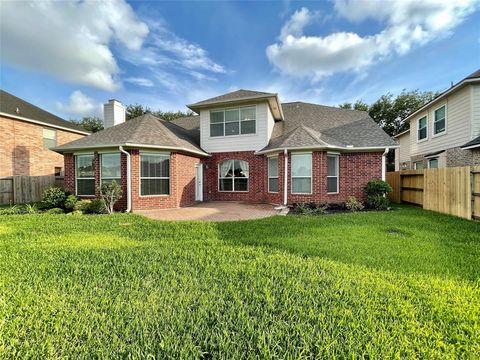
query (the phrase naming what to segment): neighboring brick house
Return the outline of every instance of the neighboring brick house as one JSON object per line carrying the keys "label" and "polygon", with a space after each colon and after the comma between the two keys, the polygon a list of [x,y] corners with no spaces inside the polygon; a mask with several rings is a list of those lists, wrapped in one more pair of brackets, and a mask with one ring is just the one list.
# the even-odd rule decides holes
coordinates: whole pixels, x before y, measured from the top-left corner
{"label": "neighboring brick house", "polygon": [[395,137],[400,146],[396,151],[396,156],[395,160],[396,170],[445,167],[468,166],[480,165],[480,70],[477,70],[410,115],[404,120],[410,123],[410,130],[397,135]]}
{"label": "neighboring brick house", "polygon": [[79,127],[0,89],[0,132],[1,136],[0,147],[0,177],[8,177],[16,175],[35,176],[63,176],[64,160],[62,155],[50,150],[50,148],[82,138],[90,133]]}
{"label": "neighboring brick house", "polygon": [[351,195],[364,200],[363,186],[370,180],[385,177],[385,156],[389,149],[397,147],[395,143],[365,112],[299,102],[280,104],[277,94],[245,90],[240,90],[187,106],[200,115],[186,117],[168,122],[147,114],[125,122],[124,109],[118,101],[110,100],[105,106],[106,129],[82,139],[54,148],[65,156],[65,177],[67,189],[81,197],[97,197],[100,183],[114,179],[121,183],[126,195],[119,207],[128,210],[171,208],[190,205],[198,201],[235,201],[264,202],[287,205],[297,202],[345,202]]}

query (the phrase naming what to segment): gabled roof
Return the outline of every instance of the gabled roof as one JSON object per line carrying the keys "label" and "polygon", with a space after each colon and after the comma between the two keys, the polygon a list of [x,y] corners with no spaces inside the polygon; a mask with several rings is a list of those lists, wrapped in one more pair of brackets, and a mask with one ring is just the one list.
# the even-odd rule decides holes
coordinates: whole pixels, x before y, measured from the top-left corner
{"label": "gabled roof", "polygon": [[271,93],[241,89],[225,94],[204,100],[186,106],[193,111],[199,113],[200,110],[214,106],[227,106],[240,104],[254,100],[266,100],[269,104],[272,113],[275,120],[283,120],[283,115],[279,99],[277,93]]}
{"label": "gabled roof", "polygon": [[3,90],[0,90],[0,114],[28,122],[40,123],[40,124],[87,135],[91,133],[77,125],[63,119],[32,104],[13,95]]}
{"label": "gabled roof", "polygon": [[52,149],[53,150],[61,153],[78,150],[94,149],[123,146],[130,147],[160,148],[187,152],[205,156],[208,155],[199,147],[198,143],[187,130],[173,123],[158,118],[149,113],[143,115],[120,124],[103,130],[86,137]]}
{"label": "gabled roof", "polygon": [[467,149],[471,149],[480,147],[480,135],[472,140],[461,146],[461,148],[466,150]]}
{"label": "gabled roof", "polygon": [[271,140],[267,146],[258,153],[262,153],[281,149],[308,148],[317,148],[362,149],[396,147],[396,143],[371,119],[367,112],[344,109],[300,102],[282,104],[285,120],[275,124]]}
{"label": "gabled roof", "polygon": [[479,69],[469,75],[433,99],[425,104],[405,118],[405,121],[410,121],[419,113],[432,105],[437,102],[438,102],[446,97],[451,94],[464,87],[465,85],[473,83],[480,82],[480,69]]}

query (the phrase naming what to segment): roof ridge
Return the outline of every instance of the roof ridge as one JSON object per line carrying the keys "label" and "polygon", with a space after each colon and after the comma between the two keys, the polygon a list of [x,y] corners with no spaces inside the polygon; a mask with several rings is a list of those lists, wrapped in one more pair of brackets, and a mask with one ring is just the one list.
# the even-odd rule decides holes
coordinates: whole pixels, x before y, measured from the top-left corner
{"label": "roof ridge", "polygon": [[281,103],[282,107],[283,105],[299,103],[301,104],[312,105],[321,107],[330,108],[343,111],[358,112],[363,112],[368,114],[368,111],[352,109],[348,109],[342,108],[335,106],[319,104],[309,102],[299,101],[295,101],[291,102],[283,102]]}
{"label": "roof ridge", "polygon": [[321,139],[321,134],[322,134],[319,130],[318,135],[319,133],[318,139],[317,136],[312,133],[317,132],[313,129],[312,129],[309,127],[302,124],[302,126],[309,136],[313,138],[315,140],[319,142],[321,142],[325,144],[325,145],[329,145],[328,143]]}

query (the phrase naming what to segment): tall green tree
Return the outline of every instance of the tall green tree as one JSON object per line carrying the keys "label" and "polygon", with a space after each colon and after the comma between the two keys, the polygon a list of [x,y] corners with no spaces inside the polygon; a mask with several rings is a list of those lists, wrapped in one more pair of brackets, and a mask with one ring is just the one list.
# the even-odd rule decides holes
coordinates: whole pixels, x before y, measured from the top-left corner
{"label": "tall green tree", "polygon": [[103,130],[104,126],[103,125],[103,121],[99,118],[94,116],[90,116],[88,117],[84,117],[80,120],[71,120],[69,121],[79,126],[88,131],[94,133]]}
{"label": "tall green tree", "polygon": [[147,106],[139,104],[131,104],[126,107],[126,120],[129,120],[145,114],[150,113],[155,116],[164,120],[170,121],[181,117],[190,116],[194,114],[192,111],[165,111],[161,110],[153,111]]}
{"label": "tall green tree", "polygon": [[152,112],[150,108],[148,106],[144,106],[139,104],[131,104],[126,107],[126,119],[127,121],[147,113],[151,113]]}
{"label": "tall green tree", "polygon": [[346,102],[342,104],[339,105],[339,108],[348,109],[350,109],[362,111],[368,111],[370,106],[361,100],[357,100],[354,104]]}

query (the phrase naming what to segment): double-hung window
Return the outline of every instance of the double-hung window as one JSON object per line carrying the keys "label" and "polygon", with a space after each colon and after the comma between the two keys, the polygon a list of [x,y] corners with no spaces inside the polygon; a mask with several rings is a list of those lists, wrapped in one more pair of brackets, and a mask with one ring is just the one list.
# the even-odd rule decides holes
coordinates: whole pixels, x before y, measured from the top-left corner
{"label": "double-hung window", "polygon": [[327,157],[327,193],[339,193],[339,154],[328,154]]}
{"label": "double-hung window", "polygon": [[76,194],[86,196],[95,195],[95,186],[94,163],[94,155],[92,154],[84,155],[76,155]]}
{"label": "double-hung window", "polygon": [[425,116],[418,120],[418,141],[422,140],[427,138],[427,117]]}
{"label": "double-hung window", "polygon": [[249,171],[249,167],[248,162],[241,160],[226,160],[219,164],[219,191],[224,192],[248,192]]}
{"label": "double-hung window", "polygon": [[140,191],[142,196],[161,195],[169,195],[170,191],[170,154],[140,153]]}
{"label": "double-hung window", "polygon": [[424,168],[424,166],[423,161],[417,161],[413,163],[414,167],[415,170],[419,170]]}
{"label": "double-hung window", "polygon": [[115,180],[117,184],[121,184],[121,168],[120,153],[106,153],[101,155],[101,160],[100,158],[101,166],[100,172],[101,174],[101,184],[109,183]]}
{"label": "double-hung window", "polygon": [[308,194],[312,193],[312,153],[307,153],[303,154],[291,154],[291,174],[292,172],[291,181],[292,182],[291,189],[292,194]]}
{"label": "double-hung window", "polygon": [[210,135],[211,137],[253,134],[256,132],[256,108],[254,107],[247,107],[235,108],[213,111],[210,112]]}
{"label": "double-hung window", "polygon": [[279,189],[278,167],[278,156],[273,156],[268,158],[268,192],[276,193]]}
{"label": "double-hung window", "polygon": [[443,106],[435,110],[434,113],[433,134],[436,135],[444,132],[446,128],[446,108],[444,104]]}
{"label": "double-hung window", "polygon": [[47,128],[43,128],[43,146],[46,150],[47,149],[54,147],[57,145],[57,134],[56,129]]}
{"label": "double-hung window", "polygon": [[431,158],[433,159],[429,159],[428,163],[428,167],[431,168],[438,168],[439,162],[438,158]]}

